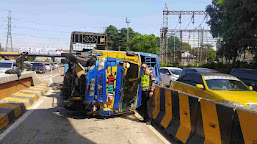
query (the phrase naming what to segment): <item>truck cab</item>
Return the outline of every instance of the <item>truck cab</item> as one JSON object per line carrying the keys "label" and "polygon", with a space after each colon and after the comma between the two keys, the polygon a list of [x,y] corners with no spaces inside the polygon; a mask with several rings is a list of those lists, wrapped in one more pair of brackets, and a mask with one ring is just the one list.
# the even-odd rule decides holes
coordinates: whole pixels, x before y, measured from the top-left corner
{"label": "truck cab", "polygon": [[77,32],[73,32],[71,40],[71,48],[69,53],[61,54],[66,57],[61,61],[65,64],[65,73],[64,82],[62,90],[62,96],[65,101],[65,105],[66,109],[83,111],[90,114],[98,114],[104,116],[116,115],[136,109],[137,107],[141,105],[141,96],[140,79],[142,71],[141,66],[140,54],[135,52],[127,52],[100,50],[77,49],[78,45],[83,45],[87,43],[85,37],[94,37],[100,40],[96,42],[96,46],[99,42],[100,48],[103,48],[105,37],[101,34],[97,34]]}

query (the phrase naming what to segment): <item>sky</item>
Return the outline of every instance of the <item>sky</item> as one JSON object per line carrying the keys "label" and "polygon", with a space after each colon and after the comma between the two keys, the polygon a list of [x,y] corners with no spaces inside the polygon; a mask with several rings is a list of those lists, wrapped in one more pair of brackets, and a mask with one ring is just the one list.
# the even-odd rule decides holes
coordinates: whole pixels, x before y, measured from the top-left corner
{"label": "sky", "polygon": [[[49,0],[2,0],[0,3],[1,8],[0,13],[0,42],[4,48],[6,44],[7,24],[8,9],[12,12],[12,28],[13,44],[14,48],[25,48],[32,47],[30,48],[61,49],[69,49],[70,35],[72,31],[97,32],[104,32],[104,29],[110,25],[114,25],[118,28],[126,27],[125,21],[127,16],[130,21],[131,21],[130,26],[135,31],[145,34],[153,34],[159,37],[161,28],[163,21],[162,13],[165,3],[167,3],[169,10],[205,10],[206,6],[211,3],[212,0],[125,0]],[[169,28],[175,28],[175,27],[183,29],[188,26],[191,29],[200,25],[205,29],[209,29],[204,20],[202,23],[203,17],[196,17],[195,24],[189,23],[192,16],[182,16],[182,24],[177,24],[178,20],[178,16],[169,16]]]}

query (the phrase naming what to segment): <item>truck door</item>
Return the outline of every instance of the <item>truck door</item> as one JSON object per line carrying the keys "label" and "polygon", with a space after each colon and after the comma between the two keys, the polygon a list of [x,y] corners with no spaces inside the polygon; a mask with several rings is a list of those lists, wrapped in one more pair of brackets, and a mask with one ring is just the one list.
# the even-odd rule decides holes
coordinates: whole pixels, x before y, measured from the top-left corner
{"label": "truck door", "polygon": [[128,62],[129,67],[128,68],[124,68],[123,66],[122,72],[122,76],[121,93],[119,105],[119,112],[124,112],[136,109],[137,106],[138,96],[139,87],[140,79],[139,65],[135,63],[129,62]]}

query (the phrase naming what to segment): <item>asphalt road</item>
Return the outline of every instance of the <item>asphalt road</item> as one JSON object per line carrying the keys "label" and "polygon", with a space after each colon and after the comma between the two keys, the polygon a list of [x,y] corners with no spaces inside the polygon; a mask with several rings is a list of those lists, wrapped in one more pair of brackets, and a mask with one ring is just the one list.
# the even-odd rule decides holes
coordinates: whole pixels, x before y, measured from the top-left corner
{"label": "asphalt road", "polygon": [[[94,143],[105,144],[109,143],[116,144],[154,144],[171,143],[154,128],[139,121],[141,115],[135,114],[126,115],[106,119],[94,117],[88,117],[83,114],[70,111],[63,108],[62,102],[59,98],[60,90],[51,90],[47,94],[39,99],[34,105],[29,108],[27,112],[14,123],[0,135],[0,143],[5,144],[32,144],[36,143],[39,144],[44,143],[53,144],[69,144]],[[59,70],[57,69],[52,72],[47,72],[44,74],[38,74],[38,77],[42,80],[47,80],[53,83],[53,87],[62,81],[63,67]]]}

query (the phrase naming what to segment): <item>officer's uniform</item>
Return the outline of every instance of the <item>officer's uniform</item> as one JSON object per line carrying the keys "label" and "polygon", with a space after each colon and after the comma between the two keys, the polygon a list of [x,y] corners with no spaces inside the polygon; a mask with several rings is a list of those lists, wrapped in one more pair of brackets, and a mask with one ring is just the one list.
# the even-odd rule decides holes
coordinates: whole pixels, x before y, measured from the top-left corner
{"label": "officer's uniform", "polygon": [[[154,92],[155,87],[155,83],[156,79],[154,77],[153,72],[152,74],[148,69],[148,72],[147,70],[145,74],[144,72],[141,77],[141,81],[142,97],[142,107],[144,114],[144,121],[146,121],[150,120],[152,116],[152,113],[150,109],[151,109],[151,104],[148,103],[150,102],[148,102],[150,98],[149,96],[149,92]],[[150,119],[149,118],[150,116]]]}

